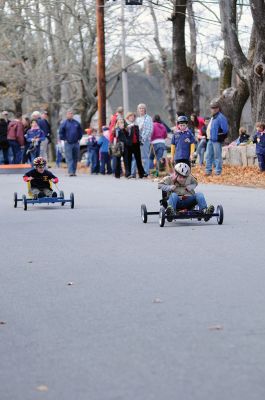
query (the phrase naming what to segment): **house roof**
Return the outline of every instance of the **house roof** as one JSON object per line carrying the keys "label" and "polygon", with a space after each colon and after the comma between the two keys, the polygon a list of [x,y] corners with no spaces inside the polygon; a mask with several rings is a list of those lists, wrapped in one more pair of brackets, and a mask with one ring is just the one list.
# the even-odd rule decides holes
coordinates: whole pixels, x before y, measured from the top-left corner
{"label": "house roof", "polygon": [[[159,114],[161,118],[164,122],[169,123],[168,114],[164,107],[165,107],[164,95],[159,79],[154,76],[150,76],[144,73],[137,73],[129,72],[128,75],[129,104],[130,111],[136,111],[138,103],[142,103],[146,104],[147,108],[147,113],[152,116]],[[122,80],[120,80],[117,85],[114,91],[108,100],[108,110],[110,114],[114,113],[117,108],[122,105]]]}

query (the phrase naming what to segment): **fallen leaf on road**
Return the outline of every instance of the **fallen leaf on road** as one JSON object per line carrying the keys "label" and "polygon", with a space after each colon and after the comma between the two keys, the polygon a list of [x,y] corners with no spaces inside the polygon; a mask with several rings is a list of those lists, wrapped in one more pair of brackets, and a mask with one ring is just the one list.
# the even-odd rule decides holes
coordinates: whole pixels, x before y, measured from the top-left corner
{"label": "fallen leaf on road", "polygon": [[48,391],[48,387],[45,385],[40,385],[36,387],[37,390],[41,392],[47,392]]}
{"label": "fallen leaf on road", "polygon": [[211,325],[213,326],[209,326],[208,329],[212,331],[215,330],[223,330],[223,326],[221,325]]}
{"label": "fallen leaf on road", "polygon": [[162,303],[162,300],[159,298],[155,298],[153,301],[153,303]]}

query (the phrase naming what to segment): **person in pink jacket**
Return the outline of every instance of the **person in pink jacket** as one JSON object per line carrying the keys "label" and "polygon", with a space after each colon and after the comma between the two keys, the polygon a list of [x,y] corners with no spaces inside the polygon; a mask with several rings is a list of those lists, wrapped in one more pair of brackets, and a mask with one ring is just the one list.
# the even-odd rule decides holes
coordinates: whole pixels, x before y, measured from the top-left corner
{"label": "person in pink jacket", "polygon": [[155,115],[153,118],[153,129],[151,137],[151,145],[155,154],[156,160],[156,174],[158,177],[159,167],[159,163],[163,157],[166,150],[166,147],[165,140],[167,137],[167,132],[166,128],[161,121],[161,119],[159,115]]}

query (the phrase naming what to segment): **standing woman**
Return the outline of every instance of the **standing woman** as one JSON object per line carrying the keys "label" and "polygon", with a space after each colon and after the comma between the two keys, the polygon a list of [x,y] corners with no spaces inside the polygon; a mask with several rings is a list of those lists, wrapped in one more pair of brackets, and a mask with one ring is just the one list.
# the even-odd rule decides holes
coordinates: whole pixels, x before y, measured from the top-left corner
{"label": "standing woman", "polygon": [[159,169],[159,163],[163,156],[166,149],[165,140],[167,137],[167,132],[166,128],[162,122],[161,123],[161,119],[159,115],[155,115],[153,118],[153,131],[151,137],[151,144],[153,147],[156,159],[156,174],[158,177]]}
{"label": "standing woman", "polygon": [[128,162],[128,175],[125,175],[129,178],[133,178],[136,176],[132,172],[132,155],[134,155],[136,164],[138,169],[139,179],[147,176],[143,167],[141,157],[140,141],[139,126],[135,122],[136,118],[136,114],[134,112],[130,112],[126,114],[127,134],[127,140]]}
{"label": "standing woman", "polygon": [[196,139],[197,139],[198,135],[202,133],[202,128],[205,124],[205,121],[203,117],[198,116],[194,113],[192,113],[190,119],[190,128]]}

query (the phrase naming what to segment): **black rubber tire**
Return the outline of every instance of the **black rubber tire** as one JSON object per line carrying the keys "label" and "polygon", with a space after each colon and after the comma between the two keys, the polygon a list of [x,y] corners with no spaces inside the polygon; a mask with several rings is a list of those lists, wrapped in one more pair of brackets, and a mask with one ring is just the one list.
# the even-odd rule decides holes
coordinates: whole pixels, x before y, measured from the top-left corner
{"label": "black rubber tire", "polygon": [[142,221],[143,223],[147,223],[148,218],[147,209],[145,204],[142,204],[141,207],[141,215]]}
{"label": "black rubber tire", "polygon": [[[64,199],[64,192],[62,191],[59,192],[59,197]],[[61,204],[63,207],[65,204],[65,202],[62,201]]]}
{"label": "black rubber tire", "polygon": [[165,223],[166,215],[165,208],[163,207],[161,207],[159,213],[159,226],[162,227],[163,227]]}
{"label": "black rubber tire", "polygon": [[88,155],[86,154],[87,152],[87,148],[83,148],[80,150],[79,157],[79,162],[83,162],[86,163],[87,161]]}
{"label": "black rubber tire", "polygon": [[24,209],[26,212],[27,208],[27,200],[25,195],[23,195],[22,198]]}
{"label": "black rubber tire", "polygon": [[18,199],[17,193],[18,192],[14,192],[14,208],[17,208],[17,202],[18,204],[17,197]]}
{"label": "black rubber tire", "polygon": [[70,193],[70,201],[71,209],[75,208],[74,207],[74,193]]}
{"label": "black rubber tire", "polygon": [[218,214],[217,219],[218,224],[221,225],[223,222],[224,217],[224,213],[222,205],[218,205],[216,210]]}

